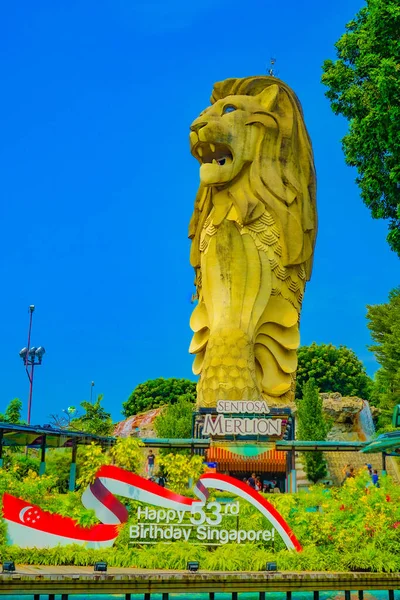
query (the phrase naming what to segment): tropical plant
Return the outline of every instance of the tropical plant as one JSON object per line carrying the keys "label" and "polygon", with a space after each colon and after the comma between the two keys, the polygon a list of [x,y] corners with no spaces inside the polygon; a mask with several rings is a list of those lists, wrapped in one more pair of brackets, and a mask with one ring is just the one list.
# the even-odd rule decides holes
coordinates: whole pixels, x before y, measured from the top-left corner
{"label": "tropical plant", "polygon": [[387,430],[390,423],[394,406],[400,403],[400,286],[389,293],[389,302],[378,305],[367,305],[367,312],[368,327],[371,332],[371,336],[375,344],[369,348],[375,355],[377,360],[381,367],[375,375],[375,384],[372,401],[380,410],[377,427],[381,430]]}
{"label": "tropical plant", "polygon": [[113,424],[110,413],[106,412],[104,408],[101,404],[103,399],[103,394],[100,394],[94,403],[83,401],[80,405],[85,412],[78,418],[71,419],[70,426],[75,429],[97,435],[106,436],[111,435],[113,428]]}
{"label": "tropical plant", "polygon": [[301,399],[304,382],[311,378],[315,380],[320,392],[338,392],[343,396],[357,396],[365,400],[369,400],[373,383],[366,373],[365,367],[352,350],[344,346],[335,347],[331,344],[318,344],[314,342],[309,346],[301,346],[298,351],[298,368],[296,378],[296,398]]}
{"label": "tropical plant", "polygon": [[192,437],[192,425],[194,406],[190,395],[186,394],[178,398],[176,403],[168,405],[163,409],[159,416],[155,419],[154,424],[157,435],[160,438],[180,439]]}
{"label": "tropical plant", "polygon": [[78,452],[80,456],[79,461],[79,476],[77,480],[77,485],[84,489],[94,482],[96,474],[100,467],[111,462],[111,458],[108,453],[103,451],[102,447],[93,442],[88,446]]}
{"label": "tropical plant", "polygon": [[143,462],[143,453],[141,449],[143,447],[143,443],[139,439],[131,437],[125,438],[118,438],[115,445],[111,448],[110,453],[114,463],[119,467],[123,468],[129,471],[135,472],[137,473]]}
{"label": "tropical plant", "polygon": [[[287,551],[277,534],[274,543],[264,542],[240,544],[228,543],[214,549],[181,541],[134,547],[130,546],[129,529],[131,524],[136,524],[138,503],[130,500],[126,504],[130,514],[128,522],[122,527],[113,548],[94,550],[74,545],[49,549],[25,549],[7,546],[5,523],[0,521],[0,560],[13,560],[19,564],[72,565],[92,565],[99,560],[106,560],[109,566],[142,568],[185,569],[188,558],[199,561],[205,570],[264,570],[266,562],[276,561],[280,571],[349,571],[394,572],[400,570],[400,488],[387,476],[381,478],[379,488],[372,485],[368,472],[363,470],[353,479],[348,479],[341,488],[326,488],[321,485],[311,486],[309,493],[267,495],[268,500],[286,520],[303,546],[303,552]],[[32,473],[22,480],[18,479],[13,471],[2,469],[0,473],[0,498],[5,490],[47,510],[75,518],[83,526],[90,526],[97,522],[96,516],[81,505],[81,493],[58,494],[56,477],[39,477]],[[252,506],[241,499],[233,498],[240,503],[239,524],[240,529],[270,528],[269,522]],[[224,524],[228,529],[238,527],[235,517],[229,517],[230,521]],[[210,500],[221,495],[211,491]]]}
{"label": "tropical plant", "polygon": [[[299,440],[310,441],[321,441],[325,440],[330,427],[324,416],[322,398],[320,397],[318,389],[313,379],[309,379],[303,386],[302,394],[302,398],[297,400],[297,436]],[[308,479],[315,483],[326,476],[326,463],[324,458],[322,452],[308,452],[303,454],[303,458],[305,462],[305,469]]]}
{"label": "tropical plant", "polygon": [[[68,492],[71,460],[71,448],[56,448],[54,449],[48,449],[46,453],[46,474],[56,476],[58,481],[58,488],[59,492]],[[78,453],[78,457],[80,457],[80,450]]]}
{"label": "tropical plant", "polygon": [[4,415],[0,413],[0,421],[15,424],[21,424],[22,403],[20,399],[16,398],[11,400],[6,408]]}
{"label": "tropical plant", "polygon": [[184,396],[194,402],[196,399],[196,382],[185,379],[179,379],[171,378],[167,379],[159,378],[158,379],[150,380],[138,385],[133,391],[126,402],[123,403],[123,416],[128,417],[144,411],[159,407],[165,404],[174,404],[180,397]]}
{"label": "tropical plant", "polygon": [[184,493],[188,486],[190,479],[194,482],[198,479],[204,470],[203,459],[201,456],[195,455],[191,457],[179,454],[173,454],[171,453],[165,456],[160,456],[158,460],[159,465],[165,475],[170,488],[179,493]]}
{"label": "tropical plant", "polygon": [[400,8],[398,0],[367,0],[366,4],[346,26],[346,31],[336,43],[337,61],[328,60],[324,61],[322,81],[328,88],[326,95],[331,102],[332,109],[335,114],[344,116],[349,122],[349,131],[342,140],[345,159],[348,165],[356,167],[358,172],[357,182],[360,188],[363,201],[371,211],[373,219],[389,219],[389,232],[387,240],[391,249],[400,256],[400,204],[399,200],[400,174],[400,139],[398,131],[398,123],[400,119],[400,46],[399,42],[400,20]]}

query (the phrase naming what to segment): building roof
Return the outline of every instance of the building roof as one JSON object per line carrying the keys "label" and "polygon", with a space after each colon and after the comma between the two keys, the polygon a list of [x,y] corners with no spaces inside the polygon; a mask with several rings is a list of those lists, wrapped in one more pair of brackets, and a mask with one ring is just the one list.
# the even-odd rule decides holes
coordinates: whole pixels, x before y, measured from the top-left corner
{"label": "building roof", "polygon": [[97,442],[106,445],[111,445],[116,442],[113,437],[90,434],[85,432],[65,430],[48,425],[42,426],[20,425],[2,422],[0,422],[0,434],[3,446],[18,446],[41,447],[45,435],[46,447],[72,447],[73,443],[80,445],[87,445],[93,442]]}

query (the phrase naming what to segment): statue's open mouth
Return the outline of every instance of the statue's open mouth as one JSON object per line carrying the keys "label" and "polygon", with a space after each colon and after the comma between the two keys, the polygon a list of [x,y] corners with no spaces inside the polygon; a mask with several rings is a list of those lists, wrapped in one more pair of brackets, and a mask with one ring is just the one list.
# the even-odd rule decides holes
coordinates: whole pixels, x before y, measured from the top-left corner
{"label": "statue's open mouth", "polygon": [[231,151],[227,145],[215,143],[201,142],[195,146],[194,150],[194,154],[201,164],[216,164],[221,166],[231,164],[233,160],[233,156]]}

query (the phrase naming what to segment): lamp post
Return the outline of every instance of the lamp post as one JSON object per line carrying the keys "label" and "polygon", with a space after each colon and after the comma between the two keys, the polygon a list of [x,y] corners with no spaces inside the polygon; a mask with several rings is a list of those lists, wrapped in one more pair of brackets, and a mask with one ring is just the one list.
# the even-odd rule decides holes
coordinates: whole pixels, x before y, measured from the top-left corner
{"label": "lamp post", "polygon": [[92,404],[93,389],[95,385],[95,382],[93,381],[91,381],[90,394],[90,403]]}
{"label": "lamp post", "polygon": [[30,317],[29,321],[28,338],[27,346],[22,349],[19,354],[24,363],[29,382],[28,416],[27,417],[28,425],[30,425],[31,415],[31,410],[33,389],[34,371],[34,367],[42,364],[42,360],[45,353],[44,347],[40,346],[41,347],[30,346],[31,341],[31,337],[33,313],[35,309],[35,305],[30,305],[29,309]]}

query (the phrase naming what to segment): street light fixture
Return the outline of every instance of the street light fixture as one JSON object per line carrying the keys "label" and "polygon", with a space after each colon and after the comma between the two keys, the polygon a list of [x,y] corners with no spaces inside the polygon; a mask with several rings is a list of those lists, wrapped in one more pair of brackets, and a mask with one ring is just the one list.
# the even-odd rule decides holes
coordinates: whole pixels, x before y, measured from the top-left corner
{"label": "street light fixture", "polygon": [[31,417],[31,410],[33,389],[34,367],[42,365],[42,360],[45,353],[45,348],[42,346],[36,347],[34,346],[30,347],[33,313],[35,309],[35,305],[30,305],[29,309],[30,317],[28,335],[28,345],[22,349],[19,354],[24,363],[30,386],[29,387],[28,412],[27,420],[29,426]]}

